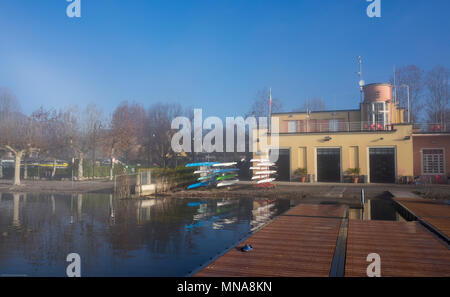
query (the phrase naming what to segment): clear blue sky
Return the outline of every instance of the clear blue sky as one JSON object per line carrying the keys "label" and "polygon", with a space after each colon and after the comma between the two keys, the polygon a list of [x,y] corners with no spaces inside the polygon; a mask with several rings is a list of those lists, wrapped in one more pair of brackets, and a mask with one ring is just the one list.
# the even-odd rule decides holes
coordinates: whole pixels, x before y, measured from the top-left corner
{"label": "clear blue sky", "polygon": [[19,97],[23,109],[27,114],[42,105],[57,108],[77,104],[81,106],[93,102],[109,113],[123,100],[136,101],[147,107],[156,101],[178,102],[186,106],[201,107],[207,115],[236,116],[245,113],[249,108],[259,88],[272,87],[274,96],[282,100],[287,111],[300,106],[307,97],[319,96],[324,98],[329,108],[357,108],[359,100],[357,55],[362,55],[364,64],[364,80],[369,83],[389,80],[394,65],[415,64],[427,70],[437,64],[449,67],[450,55],[450,0],[382,0],[382,18],[367,18],[366,8],[369,3],[364,0],[310,0],[306,1],[262,0],[132,0],[82,0],[82,18],[70,19],[64,14],[68,3],[64,0],[0,0],[0,86],[7,86]]}

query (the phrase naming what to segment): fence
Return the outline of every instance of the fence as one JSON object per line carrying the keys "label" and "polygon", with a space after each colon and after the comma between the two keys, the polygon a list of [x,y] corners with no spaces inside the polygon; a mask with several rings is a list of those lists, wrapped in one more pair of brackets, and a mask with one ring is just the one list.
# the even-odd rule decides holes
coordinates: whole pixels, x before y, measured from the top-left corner
{"label": "fence", "polygon": [[325,120],[307,120],[287,121],[290,122],[295,122],[295,124],[282,124],[280,128],[280,133],[304,133],[337,132],[360,132],[383,131],[388,131],[393,130],[393,125],[385,125],[381,123],[363,122],[349,122],[345,121],[333,120],[323,119]]}
{"label": "fence", "polygon": [[142,196],[168,192],[176,188],[183,187],[191,183],[196,179],[191,168],[181,167],[175,168],[158,168],[141,170],[137,173],[116,176],[114,180],[114,190],[115,194],[122,198]]}
{"label": "fence", "polygon": [[435,133],[450,132],[450,122],[446,122],[442,123],[414,123],[413,125],[413,129],[415,133]]}
{"label": "fence", "polygon": [[155,186],[152,182],[152,177],[151,170],[143,170],[143,171],[133,174],[119,175],[114,177],[114,193],[120,197],[125,198],[137,196],[150,195],[155,193]]}

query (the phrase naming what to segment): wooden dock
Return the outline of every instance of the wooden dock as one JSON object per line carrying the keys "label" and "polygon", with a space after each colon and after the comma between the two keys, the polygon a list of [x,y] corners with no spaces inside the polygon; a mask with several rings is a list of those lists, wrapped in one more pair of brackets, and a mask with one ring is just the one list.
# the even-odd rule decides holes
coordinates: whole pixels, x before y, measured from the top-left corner
{"label": "wooden dock", "polygon": [[394,200],[397,204],[401,212],[405,213],[404,215],[420,222],[431,231],[435,233],[449,245],[450,229],[450,205],[446,204],[442,202],[429,200],[420,198],[408,198],[394,197]]}
{"label": "wooden dock", "polygon": [[[193,275],[197,277],[251,277],[352,276],[366,276],[366,270],[370,262],[365,261],[369,253],[378,253],[381,257],[382,276],[450,276],[450,252],[443,242],[418,222],[374,221],[349,220],[347,206],[337,205],[313,205],[303,204],[289,210],[211,263]],[[251,244],[254,249],[248,253],[239,250],[246,244]]]}
{"label": "wooden dock", "polygon": [[[239,245],[199,272],[194,276],[201,277],[209,276],[234,277],[239,276],[243,277],[300,276],[328,276],[329,274],[342,218],[347,207],[331,205],[322,206],[305,204],[292,209],[269,224]],[[253,245],[254,250],[246,253],[240,251],[240,247],[246,244]]]}
{"label": "wooden dock", "polygon": [[415,276],[426,277],[439,276],[437,277],[450,276],[450,252],[446,246],[441,242],[428,230],[418,222],[378,221],[368,221],[350,220],[348,230],[346,264],[345,269],[345,276],[366,276],[366,270],[369,263],[366,260],[368,254],[373,253],[379,254],[381,261],[381,276],[404,277],[411,277]]}

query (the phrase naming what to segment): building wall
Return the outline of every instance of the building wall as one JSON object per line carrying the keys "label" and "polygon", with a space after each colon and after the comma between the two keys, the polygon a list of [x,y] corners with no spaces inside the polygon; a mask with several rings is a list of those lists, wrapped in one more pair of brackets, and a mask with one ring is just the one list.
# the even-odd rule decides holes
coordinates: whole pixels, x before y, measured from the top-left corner
{"label": "building wall", "polygon": [[422,175],[423,170],[422,165],[422,149],[433,148],[444,148],[444,171],[447,176],[450,176],[450,134],[435,135],[429,134],[425,135],[421,134],[417,134],[412,136],[413,142],[414,176],[418,176]]}
{"label": "building wall", "polygon": [[[412,131],[412,125],[396,125],[394,131],[365,132],[333,133],[301,133],[283,134],[279,135],[279,148],[290,148],[291,163],[290,170],[292,175],[297,168],[306,167],[308,174],[313,174],[317,179],[316,152],[316,148],[324,147],[332,147],[341,148],[341,158],[342,176],[347,169],[352,168],[359,167],[361,175],[369,176],[369,156],[368,149],[371,147],[392,147],[396,148],[396,170],[397,177],[407,176],[412,178],[413,174],[413,148],[411,135]],[[270,140],[261,139],[259,142],[270,143]],[[332,138],[328,141],[323,140],[327,136]],[[404,140],[407,135],[410,139]]]}

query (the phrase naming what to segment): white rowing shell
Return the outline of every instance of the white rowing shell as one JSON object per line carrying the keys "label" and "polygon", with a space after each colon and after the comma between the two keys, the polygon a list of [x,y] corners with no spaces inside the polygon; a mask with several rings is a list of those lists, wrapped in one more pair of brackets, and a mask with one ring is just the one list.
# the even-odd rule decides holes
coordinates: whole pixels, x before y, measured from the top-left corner
{"label": "white rowing shell", "polygon": [[261,179],[266,179],[270,177],[269,175],[257,175],[255,176],[254,176],[250,179],[254,180]]}
{"label": "white rowing shell", "polygon": [[209,173],[213,171],[214,170],[196,170],[198,171],[194,171],[194,174]]}
{"label": "white rowing shell", "polygon": [[270,179],[265,179],[257,181],[258,184],[264,183],[268,183],[273,181],[276,179],[274,178],[268,178]]}
{"label": "white rowing shell", "polygon": [[252,174],[256,175],[266,175],[275,173],[278,171],[272,170],[267,170],[263,171],[257,171]]}
{"label": "white rowing shell", "polygon": [[227,186],[235,184],[240,181],[236,179],[233,180],[229,180],[223,181],[217,184],[217,187]]}
{"label": "white rowing shell", "polygon": [[251,159],[250,162],[270,162],[270,160],[266,159]]}
{"label": "white rowing shell", "polygon": [[259,163],[255,165],[258,167],[268,167],[273,166],[276,164],[274,163],[267,162],[263,163]]}
{"label": "white rowing shell", "polygon": [[226,163],[220,163],[212,165],[214,167],[227,167],[232,166],[237,164],[237,162],[230,162]]}

